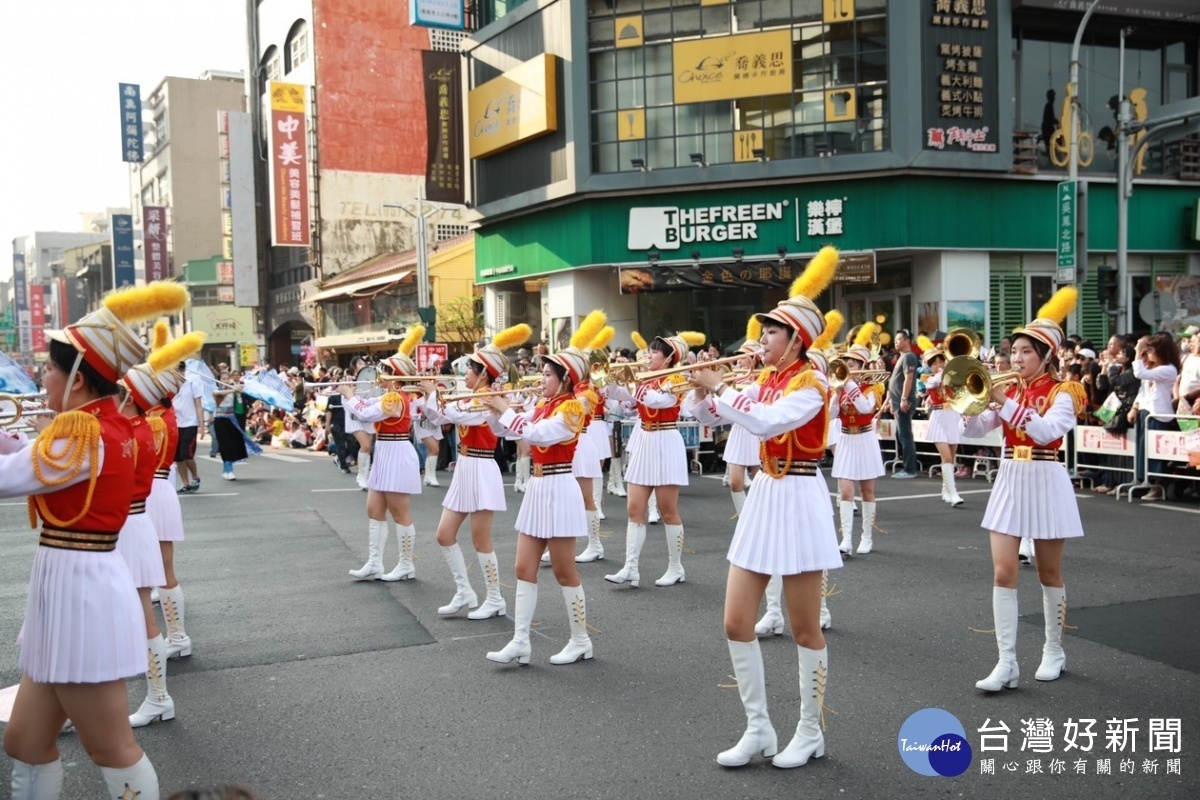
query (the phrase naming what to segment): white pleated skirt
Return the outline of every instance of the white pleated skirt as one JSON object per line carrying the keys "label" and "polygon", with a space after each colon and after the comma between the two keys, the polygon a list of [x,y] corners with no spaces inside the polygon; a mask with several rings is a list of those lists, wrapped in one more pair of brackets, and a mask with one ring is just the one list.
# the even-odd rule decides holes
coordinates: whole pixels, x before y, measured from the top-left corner
{"label": "white pleated skirt", "polygon": [[681,435],[677,429],[655,430],[645,430],[636,425],[636,439],[628,455],[629,461],[626,473],[626,482],[644,486],[687,486],[689,481],[687,452]]}
{"label": "white pleated skirt", "polygon": [[507,509],[502,477],[495,458],[481,458],[459,455],[457,460],[451,483],[442,505],[446,509],[460,513],[470,514],[479,511],[496,511],[503,512]]}
{"label": "white pleated skirt", "polygon": [[145,624],[141,603],[125,561],[118,552],[91,552],[38,547],[31,572],[24,625],[19,640],[21,651],[19,658],[20,669],[38,683],[98,683],[123,679],[145,673],[147,668],[147,650]]}
{"label": "white pleated skirt", "polygon": [[1036,539],[1060,539],[1080,537],[1084,535],[1074,492],[1065,464],[1043,461],[1018,462],[1010,459],[1002,459],[981,526],[985,529],[1018,537],[1028,537]]}
{"label": "white pleated skirt", "polygon": [[739,517],[727,558],[733,565],[764,575],[786,575],[841,568],[842,561],[833,521],[833,509],[826,482],[819,470],[815,476],[786,476],[776,480],[763,471],[756,476]]}
{"label": "white pleated skirt", "polygon": [[587,537],[588,525],[582,492],[574,476],[568,473],[541,477],[531,477],[526,485],[526,490],[515,525],[517,532],[541,539]]}
{"label": "white pleated skirt", "polygon": [[412,428],[416,440],[420,441],[431,437],[439,441],[443,440],[444,436],[440,425],[427,426],[417,421]]}
{"label": "white pleated skirt", "polygon": [[927,437],[929,441],[936,443],[943,443],[955,445],[960,444],[962,436],[961,423],[962,417],[958,412],[948,409],[937,409],[930,413]]}
{"label": "white pleated skirt", "polygon": [[734,424],[726,441],[724,459],[726,463],[748,467],[759,466],[761,462],[760,451],[761,439],[740,425]]}
{"label": "white pleated skirt", "polygon": [[842,433],[835,453],[831,474],[834,478],[853,480],[867,480],[881,477],[885,473],[879,441],[874,430],[856,434]]}
{"label": "white pleated skirt", "polygon": [[168,541],[175,542],[184,540],[184,529],[180,501],[172,479],[175,467],[172,467],[172,475],[165,479],[155,479],[152,484],[151,494],[147,501],[146,515],[151,519],[159,541]]}
{"label": "white pleated skirt", "polygon": [[575,478],[599,479],[603,476],[601,461],[592,439],[588,433],[584,433],[578,437],[572,463],[572,473]]}
{"label": "white pleated skirt", "polygon": [[842,428],[840,418],[834,416],[828,423],[826,439],[826,448],[831,449],[836,448],[840,443],[842,432]]}
{"label": "white pleated skirt", "polygon": [[422,487],[417,451],[411,441],[377,441],[374,448],[371,469],[368,479],[368,489],[376,491],[416,495],[421,493]]}
{"label": "white pleated skirt", "polygon": [[165,574],[157,531],[148,512],[137,514],[130,514],[120,532],[116,550],[125,561],[136,588],[152,588],[165,585]]}
{"label": "white pleated skirt", "polygon": [[601,461],[612,457],[612,434],[610,425],[606,421],[593,419],[588,425],[587,434],[591,440]]}
{"label": "white pleated skirt", "polygon": [[344,415],[345,422],[344,429],[347,434],[353,434],[357,432],[366,432],[367,434],[374,435],[375,431],[374,423],[362,422],[347,410]]}

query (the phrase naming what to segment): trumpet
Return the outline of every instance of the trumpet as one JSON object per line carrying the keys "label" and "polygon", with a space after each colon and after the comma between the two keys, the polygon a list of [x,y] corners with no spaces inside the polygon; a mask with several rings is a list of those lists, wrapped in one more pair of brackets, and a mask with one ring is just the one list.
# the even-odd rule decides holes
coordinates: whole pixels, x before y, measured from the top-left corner
{"label": "trumpet", "polygon": [[450,391],[457,387],[456,379],[428,375],[420,376],[380,375],[377,381],[406,384],[399,388],[400,391],[415,392],[421,392],[420,383],[431,381],[437,385],[439,391]]}
{"label": "trumpet", "polygon": [[480,392],[470,392],[447,395],[438,395],[438,403],[440,407],[447,404],[467,400],[473,401],[467,408],[475,411],[484,408],[481,403],[473,402],[483,398],[501,396],[533,394],[541,394],[541,390],[533,387],[526,387],[509,390],[504,390]]}
{"label": "trumpet", "polygon": [[962,356],[967,356],[974,359],[978,359],[981,342],[979,336],[971,329],[964,327],[959,327],[951,330],[943,340],[943,350],[950,359]]}
{"label": "trumpet", "polygon": [[720,367],[727,372],[731,370],[732,366],[747,357],[743,354],[709,361],[699,361],[692,364],[680,365],[672,368],[636,373],[633,377],[633,381],[639,384],[676,374],[686,373],[693,370]]}
{"label": "trumpet", "polygon": [[851,370],[846,361],[840,358],[835,358],[829,362],[829,366],[827,374],[829,385],[836,390],[852,379],[860,385],[873,385],[887,381],[891,374],[886,371],[880,370]]}
{"label": "trumpet", "polygon": [[45,398],[45,393],[35,394],[14,394],[0,393],[0,409],[11,404],[12,410],[0,410],[0,428],[8,428],[16,425],[22,418],[38,416],[54,416],[57,412],[44,408],[37,408],[25,409],[23,401]]}
{"label": "trumpet", "polygon": [[540,389],[544,379],[542,375],[538,374],[519,377],[517,385],[522,388],[535,388]]}
{"label": "trumpet", "polygon": [[992,373],[980,360],[967,356],[958,356],[949,361],[943,371],[942,384],[945,401],[945,405],[965,416],[976,416],[988,407],[993,389],[1020,380],[1020,374],[1014,370]]}
{"label": "trumpet", "polygon": [[[759,370],[733,370],[722,376],[722,381],[726,384],[733,386],[745,379],[749,378]],[[685,394],[698,387],[688,381],[668,388],[667,391],[677,395],[681,395]]]}

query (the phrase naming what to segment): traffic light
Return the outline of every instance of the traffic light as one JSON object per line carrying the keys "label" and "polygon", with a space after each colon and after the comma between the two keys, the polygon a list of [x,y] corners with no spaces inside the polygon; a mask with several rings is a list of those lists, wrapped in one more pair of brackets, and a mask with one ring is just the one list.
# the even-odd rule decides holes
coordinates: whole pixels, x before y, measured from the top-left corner
{"label": "traffic light", "polygon": [[1118,271],[1116,267],[1107,265],[1100,265],[1097,270],[1097,300],[1100,306],[1107,309],[1116,307],[1118,299]]}

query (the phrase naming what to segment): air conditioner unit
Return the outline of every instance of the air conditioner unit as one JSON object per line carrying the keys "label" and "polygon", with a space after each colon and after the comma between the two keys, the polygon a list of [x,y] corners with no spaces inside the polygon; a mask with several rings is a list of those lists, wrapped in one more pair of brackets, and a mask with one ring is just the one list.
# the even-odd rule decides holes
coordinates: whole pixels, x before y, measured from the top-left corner
{"label": "air conditioner unit", "polygon": [[527,301],[525,292],[515,291],[497,291],[495,295],[495,322],[497,330],[501,330],[528,320]]}

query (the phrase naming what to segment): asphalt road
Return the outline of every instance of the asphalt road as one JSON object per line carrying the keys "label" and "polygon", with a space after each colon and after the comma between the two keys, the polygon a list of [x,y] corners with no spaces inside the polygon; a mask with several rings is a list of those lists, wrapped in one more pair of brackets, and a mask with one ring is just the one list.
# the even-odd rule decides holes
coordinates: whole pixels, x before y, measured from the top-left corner
{"label": "asphalt road", "polygon": [[[1032,681],[1041,647],[1041,601],[1034,569],[1022,570],[1018,651],[1023,674],[1020,690],[984,697],[972,687],[994,664],[987,535],[978,527],[987,497],[986,482],[962,481],[965,508],[946,508],[933,480],[881,481],[876,552],[835,571],[825,758],[787,772],[760,761],[733,772],[717,766],[714,756],[737,740],[745,724],[720,623],[732,505],[717,476],[696,476],[681,496],[687,535],[687,584],[661,590],[651,583],[667,565],[662,526],[651,526],[642,561],[643,588],[632,590],[603,582],[623,556],[625,515],[621,500],[605,498],[607,561],[581,566],[597,658],[562,668],[547,663],[570,635],[563,601],[550,573],[543,569],[529,668],[498,666],[483,658],[510,638],[511,620],[442,619],[435,610],[453,595],[453,584],[433,537],[449,473],[416,501],[418,581],[354,583],[345,573],[366,559],[365,495],[325,457],[272,452],[239,467],[237,483],[221,481],[217,462],[202,460],[203,492],[183,498],[188,540],[176,551],[195,655],[170,664],[168,683],[179,717],[138,731],[165,790],[236,781],[253,785],[264,798],[994,797],[1200,797],[1200,583],[1200,512],[1195,505],[1127,504],[1087,494],[1078,500],[1088,536],[1067,546],[1068,672],[1054,684]],[[0,688],[18,681],[16,646],[35,541],[22,503],[2,502],[0,517]],[[961,720],[974,753],[970,768],[957,778],[925,777],[910,770],[898,755],[897,736],[907,717],[926,707],[943,708]],[[783,743],[789,739],[799,712],[795,648],[784,636],[763,642],[772,719]],[[68,799],[102,796],[102,779],[72,736],[60,738]],[[510,493],[508,514],[497,516],[495,531],[505,593],[512,609],[513,524],[521,496]],[[1022,751],[1024,721],[1043,718],[1054,725],[1050,752]],[[1178,751],[1151,751],[1150,720],[1180,719]],[[1092,751],[1066,750],[1064,722],[1096,718]],[[1109,751],[1107,720],[1133,720],[1135,751]],[[981,752],[980,727],[1002,722],[1011,729],[1007,752]],[[461,539],[477,592],[482,580],[465,532]],[[132,709],[144,694],[141,680],[130,682]],[[397,557],[393,538],[384,559],[389,570]],[[1112,775],[1097,774],[1097,760],[1108,758]],[[985,758],[995,758],[995,775],[981,774]]]}

